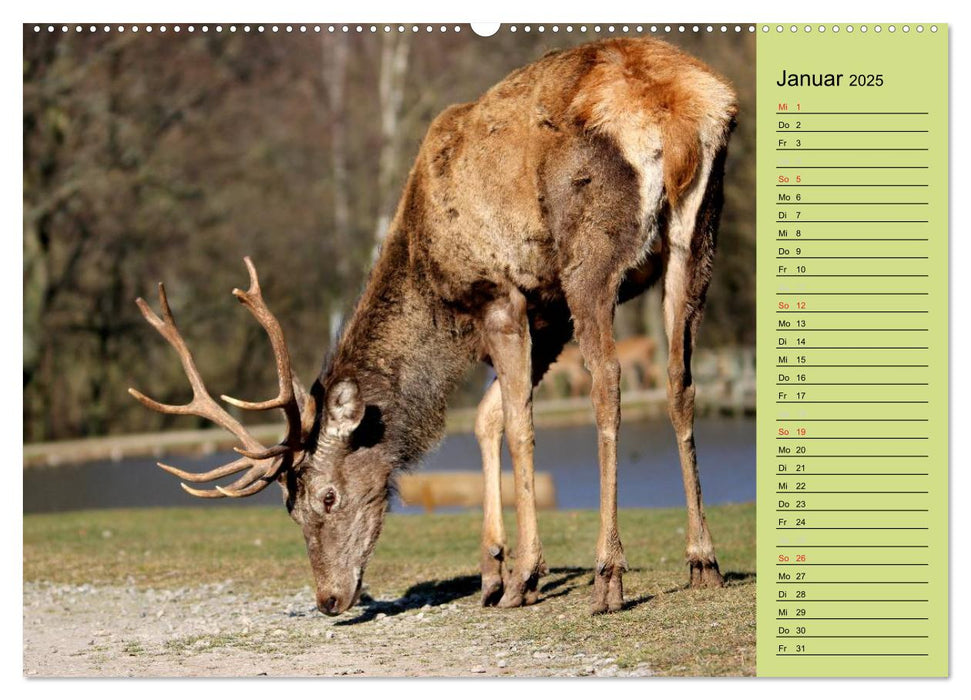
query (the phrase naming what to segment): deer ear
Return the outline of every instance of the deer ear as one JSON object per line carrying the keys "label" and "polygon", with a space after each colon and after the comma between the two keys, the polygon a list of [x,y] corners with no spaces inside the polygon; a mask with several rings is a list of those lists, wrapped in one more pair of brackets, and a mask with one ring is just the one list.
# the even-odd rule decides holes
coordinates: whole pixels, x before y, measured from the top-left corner
{"label": "deer ear", "polygon": [[359,425],[365,413],[365,406],[360,394],[357,384],[353,380],[347,379],[339,382],[333,386],[327,394],[326,401],[327,419],[325,425],[326,434],[344,439],[348,438]]}

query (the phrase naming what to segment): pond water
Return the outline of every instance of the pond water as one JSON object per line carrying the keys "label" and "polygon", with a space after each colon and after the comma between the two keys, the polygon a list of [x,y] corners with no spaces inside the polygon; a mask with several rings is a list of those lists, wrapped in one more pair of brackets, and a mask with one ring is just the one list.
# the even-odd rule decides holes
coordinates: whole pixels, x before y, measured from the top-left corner
{"label": "pond water", "polygon": [[[180,490],[177,479],[157,468],[151,457],[54,467],[32,467],[24,470],[23,513],[56,512],[78,509],[167,506],[240,507],[281,503],[280,491],[275,485],[255,496],[243,499],[195,499]],[[669,421],[659,420],[623,424],[620,435],[618,467],[618,506],[623,507],[659,507],[684,506],[684,495],[675,440]],[[754,419],[704,418],[696,421],[696,444],[706,504],[754,501],[756,492],[755,451],[755,423]],[[535,456],[536,471],[548,471],[553,475],[560,509],[599,508],[599,482],[596,431],[593,426],[537,430]],[[421,467],[423,471],[474,470],[480,469],[478,446],[472,434],[450,435],[435,452],[427,455]],[[234,453],[198,457],[178,456],[168,460],[188,470],[201,471],[231,459]],[[393,501],[393,512],[420,512],[417,507],[408,507]],[[510,469],[508,454],[503,456],[504,469]]]}

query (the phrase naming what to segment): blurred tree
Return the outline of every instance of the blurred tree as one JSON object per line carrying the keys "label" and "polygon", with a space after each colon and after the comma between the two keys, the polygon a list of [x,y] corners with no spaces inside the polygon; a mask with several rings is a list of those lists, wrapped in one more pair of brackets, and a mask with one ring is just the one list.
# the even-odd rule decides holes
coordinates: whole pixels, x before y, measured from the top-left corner
{"label": "blurred tree", "polygon": [[[227,293],[246,281],[240,258],[249,253],[258,265],[268,301],[283,322],[297,370],[307,381],[320,369],[333,327],[353,304],[367,274],[375,241],[382,236],[428,123],[447,105],[473,100],[509,72],[550,50],[593,40],[593,34],[502,31],[486,40],[471,33],[231,33],[36,33],[24,27],[24,362],[24,440],[28,441],[161,428],[193,422],[145,411],[126,395],[130,384],[166,401],[183,401],[189,393],[176,358],[140,317],[132,301],[139,294],[155,304],[154,282],[165,279],[175,314],[213,391],[257,398],[274,390],[272,355],[261,331]],[[726,203],[702,344],[754,344],[754,38],[730,33],[671,37],[730,78],[739,92],[741,107],[727,165]],[[639,301],[620,313],[618,328],[626,333],[652,330],[650,304]],[[480,396],[484,374],[479,370],[454,399],[467,406]]]}

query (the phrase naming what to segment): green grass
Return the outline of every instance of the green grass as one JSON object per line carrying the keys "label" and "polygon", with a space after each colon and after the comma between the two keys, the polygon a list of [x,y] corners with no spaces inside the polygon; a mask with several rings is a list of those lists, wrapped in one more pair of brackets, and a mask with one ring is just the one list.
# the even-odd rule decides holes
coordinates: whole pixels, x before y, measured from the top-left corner
{"label": "green grass", "polygon": [[[613,656],[622,668],[647,662],[656,673],[675,675],[754,674],[755,612],[755,508],[752,503],[709,508],[708,518],[728,587],[718,590],[686,590],[687,570],[683,560],[685,515],[683,509],[621,510],[620,529],[631,570],[623,579],[629,608],[617,614],[593,617],[587,611],[599,516],[595,511],[552,511],[540,513],[540,531],[550,575],[542,581],[544,598],[536,607],[521,611],[480,610],[470,605],[478,596],[477,568],[480,514],[390,515],[365,578],[372,596],[383,600],[417,593],[437,599],[469,604],[470,615],[449,616],[433,623],[458,640],[487,622],[497,643],[522,640]],[[302,537],[281,508],[159,509],[96,511],[24,516],[24,576],[27,581],[168,588],[233,580],[235,589],[277,596],[313,584]],[[514,519],[507,513],[507,532],[515,533]]]}

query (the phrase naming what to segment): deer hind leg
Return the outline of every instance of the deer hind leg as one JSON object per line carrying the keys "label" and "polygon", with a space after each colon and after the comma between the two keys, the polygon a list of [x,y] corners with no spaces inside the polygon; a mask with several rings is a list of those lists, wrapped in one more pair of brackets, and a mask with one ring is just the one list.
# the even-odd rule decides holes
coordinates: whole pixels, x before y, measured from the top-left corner
{"label": "deer hind leg", "polygon": [[695,391],[691,371],[691,358],[697,331],[701,319],[711,272],[715,231],[721,207],[721,183],[724,155],[724,150],[704,162],[696,184],[673,211],[669,223],[669,250],[664,282],[664,316],[669,345],[668,376],[668,409],[677,439],[688,512],[687,546],[686,553],[692,587],[719,587],[723,581],[704,514],[701,489],[697,465],[694,435],[694,409]]}
{"label": "deer hind leg", "polygon": [[587,367],[591,374],[592,381],[591,396],[594,407],[598,434],[598,450],[601,492],[600,497],[600,530],[597,545],[592,610],[595,614],[622,609],[623,603],[622,576],[627,567],[617,523],[617,439],[620,423],[620,370],[613,333],[614,299],[612,294],[596,303],[585,303],[572,306],[575,315],[576,335]]}
{"label": "deer hind leg", "polygon": [[617,611],[623,607],[623,589],[622,578],[627,566],[617,524],[617,438],[620,425],[620,367],[613,332],[613,322],[616,303],[617,275],[589,260],[588,264],[579,266],[576,273],[566,284],[567,299],[574,317],[575,334],[586,366],[591,376],[591,395],[598,435],[598,455],[600,478],[600,529],[597,543],[592,608],[594,614]]}
{"label": "deer hind leg", "polygon": [[531,339],[525,299],[521,292],[513,288],[507,296],[493,301],[485,313],[485,328],[486,344],[498,377],[506,438],[512,459],[516,494],[517,542],[515,562],[512,573],[505,580],[503,596],[497,604],[501,607],[515,607],[536,602],[538,579],[547,572],[538,533],[534,491],[533,458],[534,435],[532,417]]}
{"label": "deer hind leg", "polygon": [[475,425],[475,432],[481,451],[484,477],[483,520],[480,563],[481,577],[481,605],[488,606],[498,602],[504,592],[503,565],[506,546],[502,510],[500,483],[501,479],[501,466],[500,455],[503,426],[502,393],[498,379],[489,388],[479,405]]}

